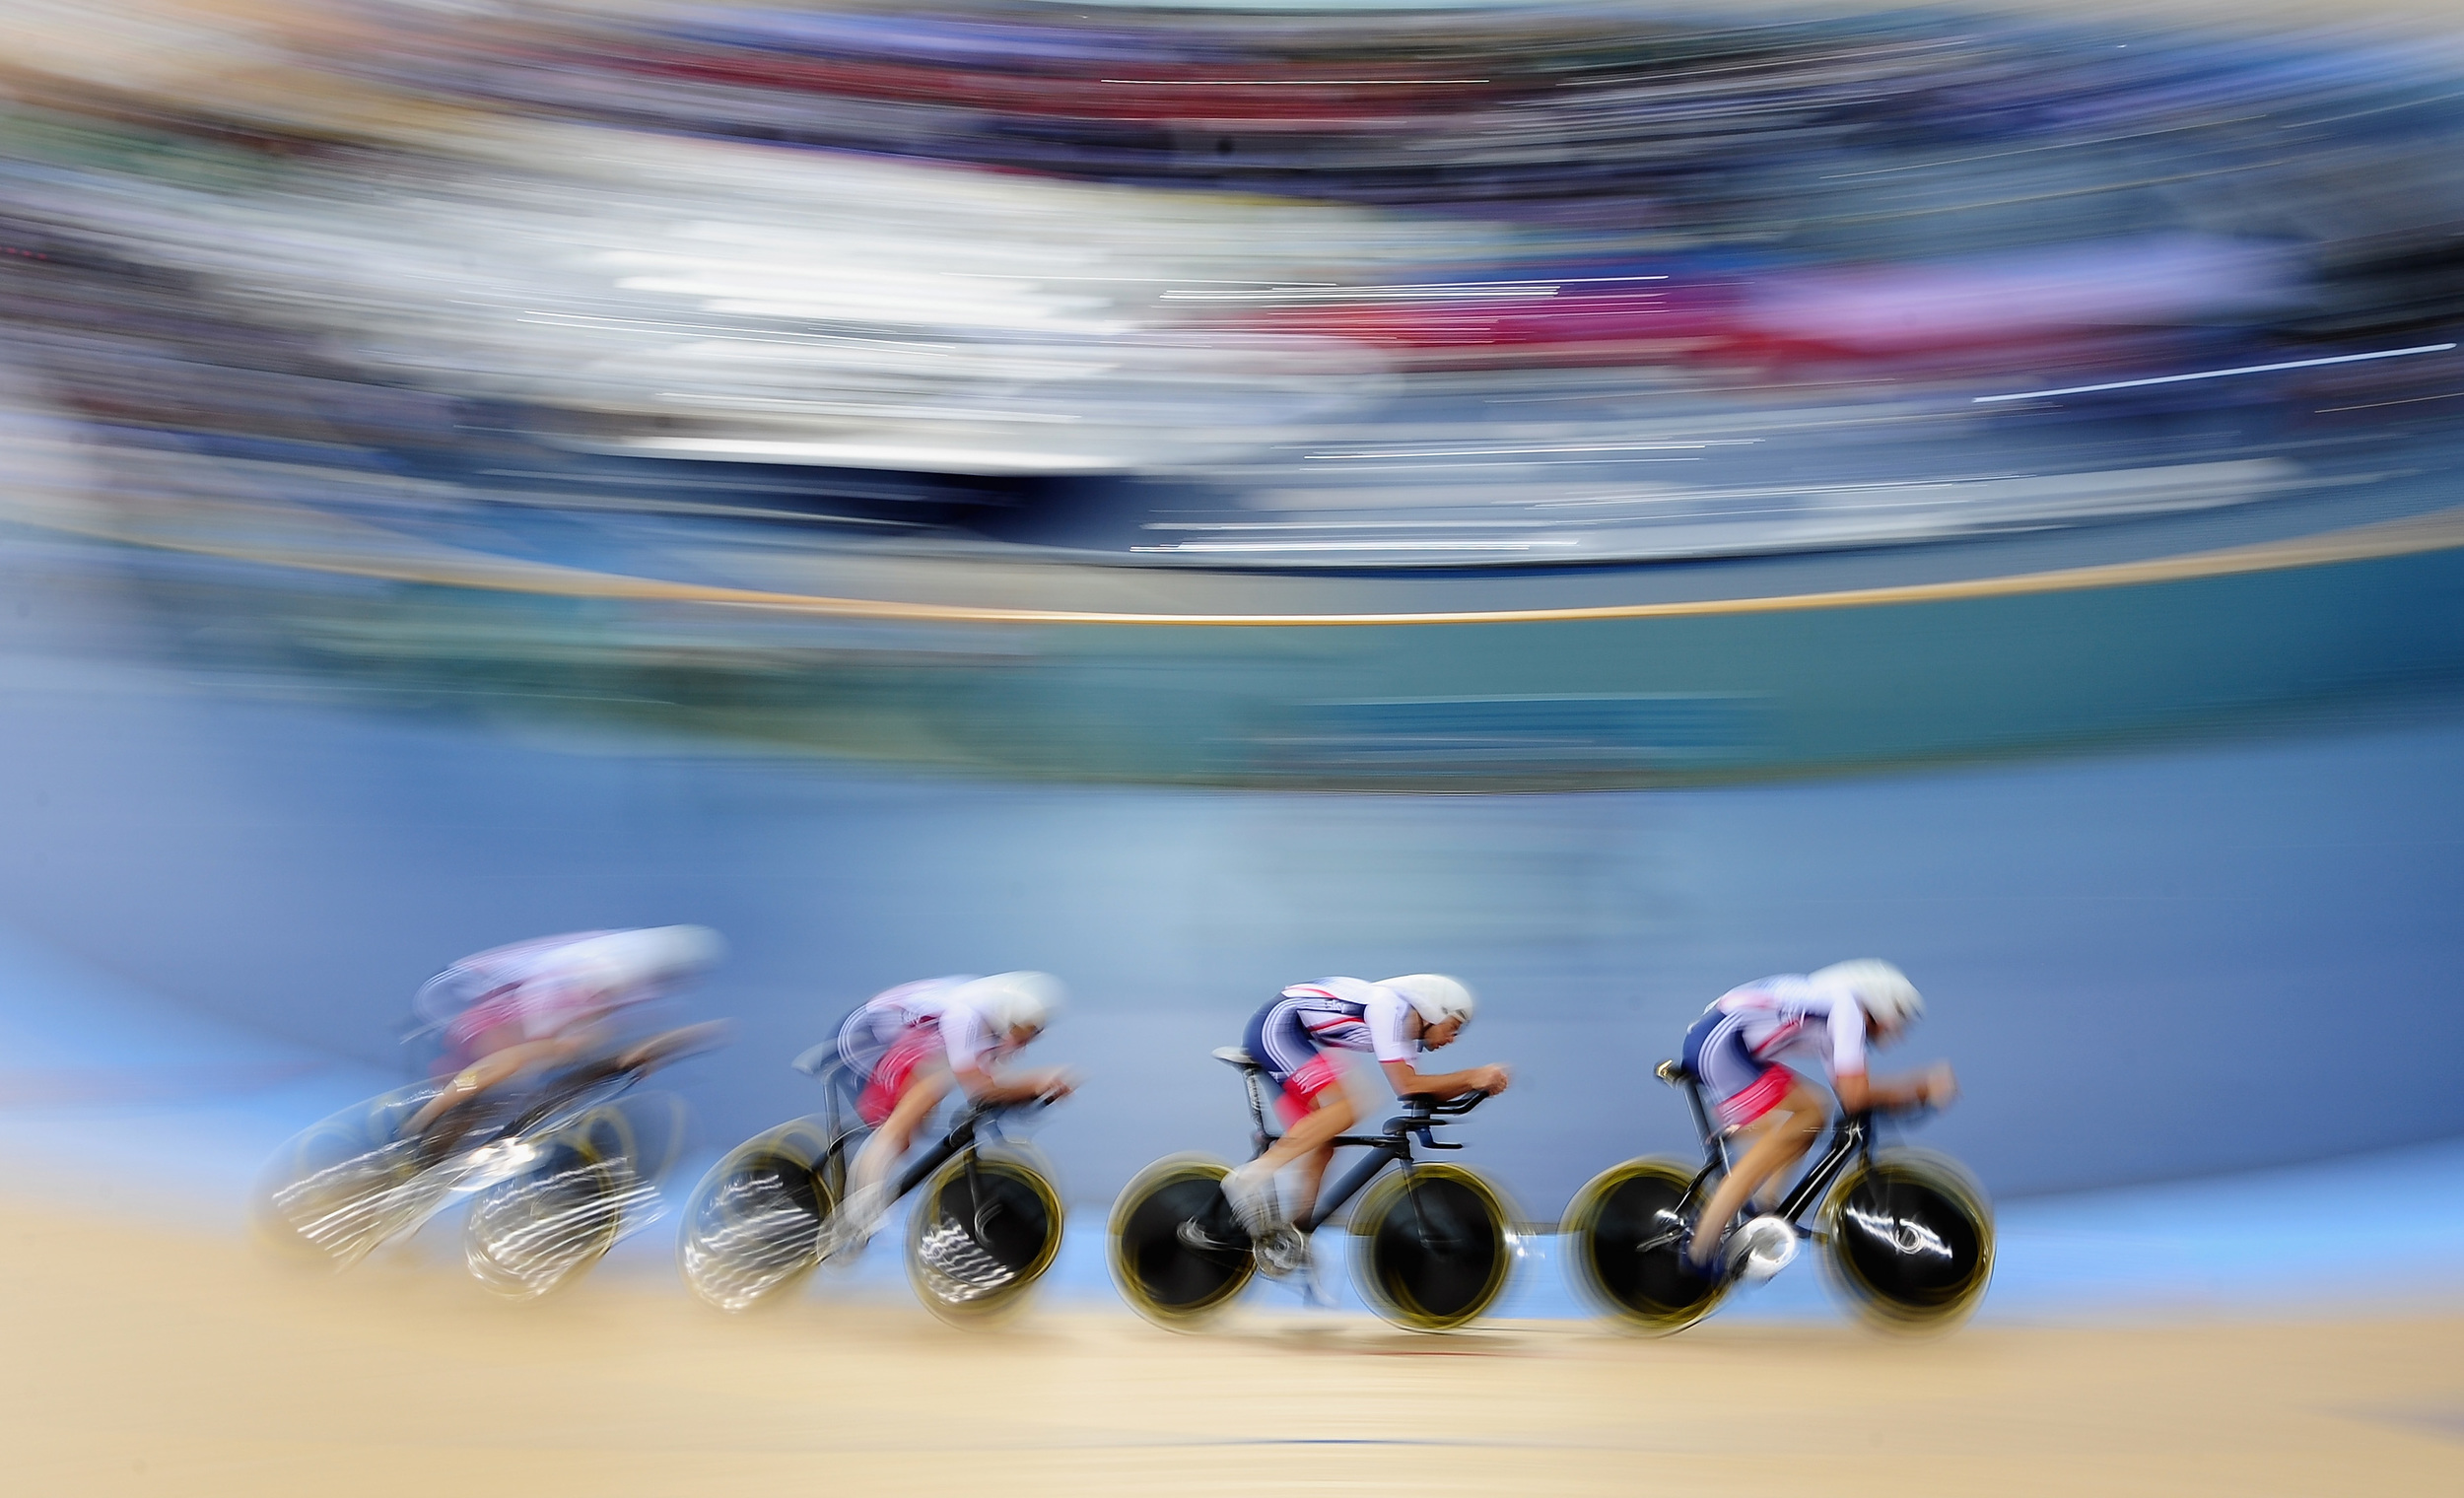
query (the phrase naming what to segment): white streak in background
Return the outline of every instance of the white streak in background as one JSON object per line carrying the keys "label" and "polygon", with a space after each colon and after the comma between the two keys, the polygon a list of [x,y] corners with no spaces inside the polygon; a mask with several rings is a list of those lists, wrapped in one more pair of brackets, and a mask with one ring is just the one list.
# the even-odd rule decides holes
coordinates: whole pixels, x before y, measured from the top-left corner
{"label": "white streak in background", "polygon": [[[887,443],[768,441],[712,438],[653,438],[611,443],[570,441],[559,443],[574,450],[661,455],[676,458],[826,466],[904,468],[932,471],[952,456],[953,447],[941,444],[899,445]],[[999,471],[1019,473],[1109,473],[1128,470],[1133,464],[1120,452],[1014,449],[978,446],[965,454]]]}
{"label": "white streak in background", "polygon": [[1289,541],[1189,541],[1167,546],[1137,546],[1130,549],[1139,552],[1216,553],[1436,552],[1502,552],[1575,548],[1583,543],[1575,537],[1541,537],[1518,540],[1429,539]]}
{"label": "white streak in background", "polygon": [[[1632,489],[1620,494],[1522,501],[1535,515],[1492,519],[1404,518],[1146,523],[1145,531],[1202,531],[1226,538],[1133,547],[1144,552],[1393,554],[1399,559],[1425,552],[1504,552],[1580,546],[1589,555],[1665,559],[1882,544],[2241,505],[2317,484],[2368,483],[2388,474],[2312,477],[2288,460],[2268,458],[2048,474],[1999,474],[1930,482]],[[1305,491],[1295,509],[1332,512],[1386,504],[1378,489]],[[1493,486],[1459,486],[1451,493],[1455,504],[1504,505]],[[1442,539],[1428,532],[1467,529],[1513,531],[1511,539]],[[1343,532],[1344,539],[1269,540],[1259,533]],[[1559,526],[1579,530],[1582,537],[1533,534]],[[1591,508],[1567,519],[1569,504]]]}
{"label": "white streak in background", "polygon": [[1355,87],[1386,86],[1395,87],[1488,84],[1491,80],[1480,78],[1398,79],[1335,79],[1302,78],[1298,79],[1192,79],[1170,80],[1138,79],[1102,79],[1103,84],[1117,86],[1173,87]]}
{"label": "white streak in background", "polygon": [[1482,447],[1459,447],[1306,454],[1307,461],[1450,458],[1468,456],[1520,455],[1668,451],[1694,451],[1716,446],[1755,445],[1759,439],[1735,439],[1698,442],[1651,442]]}
{"label": "white streak in background", "polygon": [[1351,287],[1304,285],[1238,291],[1167,291],[1161,300],[1187,302],[1341,302],[1399,300],[1469,300],[1482,298],[1549,298],[1568,285],[1660,282],[1670,279],[1665,275],[1554,278],[1544,281],[1401,284]]}
{"label": "white streak in background", "polygon": [[1974,403],[1994,403],[2184,382],[2283,371],[2431,354],[2455,349],[2458,345],[2451,341],[2436,344],[2374,352],[2261,365],[2031,391],[1974,397]]}

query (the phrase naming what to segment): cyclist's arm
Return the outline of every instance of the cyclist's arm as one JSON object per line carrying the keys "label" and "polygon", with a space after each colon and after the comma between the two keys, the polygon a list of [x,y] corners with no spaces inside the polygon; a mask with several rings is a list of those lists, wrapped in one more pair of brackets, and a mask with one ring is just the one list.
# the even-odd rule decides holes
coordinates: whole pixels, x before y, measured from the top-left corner
{"label": "cyclist's arm", "polygon": [[1937,1066],[1918,1076],[1886,1082],[1874,1080],[1861,1071],[1835,1075],[1832,1083],[1844,1110],[1854,1113],[1875,1109],[1901,1109],[1950,1100],[1954,1088],[1948,1064]]}
{"label": "cyclist's arm", "polygon": [[1508,1080],[1504,1066],[1488,1065],[1442,1073],[1421,1073],[1409,1061],[1391,1060],[1380,1062],[1398,1097],[1421,1095],[1449,1098],[1474,1091],[1493,1093],[1505,1090]]}
{"label": "cyclist's arm", "polygon": [[952,1074],[971,1101],[979,1104],[1027,1102],[1067,1088],[1066,1076],[1058,1070],[1023,1072],[1007,1076],[997,1075],[986,1068],[953,1064]]}

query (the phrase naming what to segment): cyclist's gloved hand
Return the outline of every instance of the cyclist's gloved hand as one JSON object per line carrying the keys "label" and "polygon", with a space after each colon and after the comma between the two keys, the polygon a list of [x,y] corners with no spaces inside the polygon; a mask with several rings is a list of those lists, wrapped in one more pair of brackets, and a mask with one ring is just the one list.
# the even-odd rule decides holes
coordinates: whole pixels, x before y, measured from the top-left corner
{"label": "cyclist's gloved hand", "polygon": [[1948,1062],[1940,1062],[1927,1071],[1922,1082],[1922,1100],[1927,1107],[1938,1108],[1946,1106],[1956,1098],[1958,1091],[1953,1070]]}

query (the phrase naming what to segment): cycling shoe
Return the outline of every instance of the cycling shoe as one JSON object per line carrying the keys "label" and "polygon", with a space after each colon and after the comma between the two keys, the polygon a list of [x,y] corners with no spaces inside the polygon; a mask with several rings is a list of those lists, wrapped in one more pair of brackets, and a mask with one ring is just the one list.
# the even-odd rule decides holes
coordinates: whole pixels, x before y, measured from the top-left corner
{"label": "cycling shoe", "polygon": [[1245,1237],[1235,1241],[1219,1237],[1209,1231],[1207,1224],[1198,1219],[1188,1219],[1178,1224],[1175,1231],[1177,1239],[1183,1246],[1201,1253],[1240,1253],[1249,1251],[1254,1244]]}
{"label": "cycling shoe", "polygon": [[1723,1235],[1708,1259],[1698,1258],[1695,1252],[1695,1234],[1690,1229],[1678,1239],[1677,1246],[1678,1266],[1683,1273],[1713,1288],[1724,1285],[1735,1273],[1729,1251],[1728,1235]]}

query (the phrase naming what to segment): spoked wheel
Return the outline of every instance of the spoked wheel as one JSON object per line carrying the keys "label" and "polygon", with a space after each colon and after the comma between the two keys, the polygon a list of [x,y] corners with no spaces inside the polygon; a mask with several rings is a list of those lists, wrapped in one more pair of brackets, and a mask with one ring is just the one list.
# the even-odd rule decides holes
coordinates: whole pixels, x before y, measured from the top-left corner
{"label": "spoked wheel", "polygon": [[1954,1160],[1925,1152],[1894,1149],[1853,1169],[1837,1184],[1824,1207],[1825,1266],[1833,1283],[1869,1321],[1891,1329],[1917,1331],[1948,1329],[1965,1319],[1983,1295],[1990,1279],[1994,1255],[1994,1219],[1983,1191]]}
{"label": "spoked wheel", "polygon": [[1680,1263],[1687,1192],[1695,1172],[1680,1161],[1644,1157],[1611,1167],[1586,1185],[1571,1203],[1559,1237],[1575,1285],[1601,1312],[1627,1327],[1654,1335],[1684,1329],[1710,1313],[1723,1297],[1726,1288],[1686,1272]]}
{"label": "spoked wheel", "polygon": [[[1110,1259],[1113,1275],[1128,1302],[1145,1318],[1171,1329],[1192,1329],[1230,1303],[1248,1283],[1256,1268],[1254,1252],[1224,1196],[1221,1182],[1230,1170],[1223,1162],[1199,1155],[1179,1155],[1154,1163],[1132,1180],[1117,1199],[1110,1221]],[[1197,1224],[1193,1233],[1183,1234],[1183,1224]]]}
{"label": "spoked wheel", "polygon": [[1510,1234],[1511,1213],[1501,1193],[1481,1176],[1460,1167],[1435,1163],[1389,1174],[1376,1182],[1353,1216],[1355,1279],[1365,1299],[1390,1321],[1417,1330],[1441,1330],[1463,1326],[1487,1310],[1504,1288],[1516,1250]]}
{"label": "spoked wheel", "polygon": [[1017,1309],[1056,1257],[1062,1232],[1063,1209],[1047,1173],[1014,1144],[996,1152],[978,1152],[971,1168],[965,1157],[949,1161],[922,1190],[912,1215],[908,1260],[911,1281],[924,1304],[943,1321],[976,1326]]}
{"label": "spoked wheel", "polygon": [[820,1226],[838,1202],[842,1155],[831,1149],[819,1126],[797,1124],[774,1129],[737,1147],[714,1166],[695,1189],[684,1215],[679,1256],[682,1274],[698,1296],[718,1309],[740,1313],[798,1284],[816,1265]]}
{"label": "spoked wheel", "polygon": [[601,1156],[579,1128],[537,1143],[538,1156],[525,1172],[479,1192],[464,1227],[465,1263],[485,1287],[510,1299],[534,1299],[580,1279],[616,1240],[625,1208],[634,1195],[636,1178],[628,1159]]}
{"label": "spoked wheel", "polygon": [[347,1267],[390,1237],[421,1219],[443,1194],[444,1185],[425,1175],[415,1142],[396,1138],[401,1126],[436,1091],[435,1085],[422,1084],[390,1092],[327,1119],[291,1139],[263,1171],[253,1194],[251,1213],[257,1236],[269,1248],[300,1259]]}

